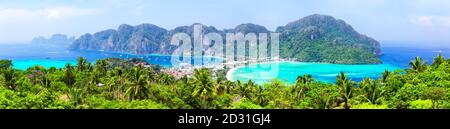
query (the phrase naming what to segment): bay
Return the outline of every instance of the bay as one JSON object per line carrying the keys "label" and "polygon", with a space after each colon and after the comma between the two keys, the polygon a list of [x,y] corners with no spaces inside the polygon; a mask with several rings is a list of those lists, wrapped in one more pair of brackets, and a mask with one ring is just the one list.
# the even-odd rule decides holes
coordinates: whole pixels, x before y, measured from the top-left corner
{"label": "bay", "polygon": [[[70,51],[65,48],[67,47],[49,46],[45,46],[30,44],[2,44],[0,47],[0,59],[8,59],[13,61],[13,67],[17,69],[25,70],[30,67],[38,65],[48,68],[52,67],[61,68],[68,64],[76,65],[77,58],[81,57],[86,58],[89,62],[93,63],[97,60],[109,58],[119,58],[123,59],[136,58],[141,58],[145,60],[151,64],[158,65],[168,68],[173,67],[171,59],[175,56],[168,55],[152,54],[145,55],[141,55],[125,53],[110,52],[100,51]],[[202,63],[197,65],[205,65],[214,64],[223,61],[222,59],[213,57],[195,57],[191,59],[191,64],[195,64],[193,62],[195,59],[202,60]]]}
{"label": "bay", "polygon": [[[450,57],[450,53],[449,49],[431,48],[390,47],[382,47],[384,55],[380,57],[384,63],[377,65],[348,65],[317,63],[293,62],[276,62],[261,64],[254,64],[244,67],[236,69],[232,74],[232,80],[236,80],[245,81],[252,80],[259,84],[262,84],[270,81],[273,79],[278,79],[287,83],[294,83],[296,78],[304,74],[310,74],[319,81],[333,83],[335,82],[335,78],[341,71],[347,73],[352,80],[359,81],[367,77],[373,78],[377,78],[386,70],[392,71],[398,69],[403,69],[409,67],[407,64],[417,56],[419,56],[429,63],[431,63],[436,55],[440,53],[446,57]],[[173,56],[167,55],[149,54],[151,55],[139,55],[122,53],[95,51],[68,51],[66,47],[48,46],[42,46],[30,44],[13,44],[9,45],[2,44],[0,47],[0,59],[8,59],[13,60],[14,68],[24,70],[30,67],[37,65],[43,66],[47,68],[52,67],[61,68],[69,63],[75,66],[77,57],[83,57],[91,62],[95,62],[96,60],[108,58],[142,58],[152,64],[160,65],[169,68],[174,66],[170,63]],[[266,68],[271,66],[279,66],[279,71],[273,72]],[[209,62],[205,62],[202,64],[212,64],[223,61],[219,59],[213,59]]]}
{"label": "bay", "polygon": [[[420,56],[422,59],[431,64],[434,58],[440,53],[445,57],[450,57],[450,49],[434,48],[415,48],[403,46],[404,47],[384,47],[382,48],[384,55],[380,57],[384,64],[370,65],[343,65],[337,64],[315,63],[293,62],[278,62],[258,64],[254,64],[238,68],[231,74],[231,79],[235,81],[239,80],[245,82],[251,80],[258,84],[263,84],[272,81],[273,79],[277,79],[283,82],[290,84],[295,83],[296,78],[305,74],[309,74],[319,81],[329,83],[335,83],[336,76],[341,72],[345,72],[353,81],[360,81],[366,78],[371,78],[376,79],[380,77],[382,73],[386,70],[392,71],[397,70],[401,70],[409,67],[409,62],[413,60],[416,56]],[[279,70],[274,70],[277,66]]]}

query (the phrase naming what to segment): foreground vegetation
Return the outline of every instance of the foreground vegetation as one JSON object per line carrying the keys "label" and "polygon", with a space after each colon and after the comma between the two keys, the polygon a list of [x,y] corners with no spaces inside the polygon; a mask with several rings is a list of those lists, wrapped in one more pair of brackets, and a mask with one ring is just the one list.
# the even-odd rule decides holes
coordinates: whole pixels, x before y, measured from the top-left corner
{"label": "foreground vegetation", "polygon": [[114,59],[100,60],[93,64],[79,57],[77,66],[68,65],[62,69],[52,68],[46,69],[40,66],[32,67],[25,71],[13,69],[11,61],[5,60],[0,61],[0,109],[7,109],[112,109],[234,109],[445,109],[450,108],[449,94],[450,82],[450,61],[439,55],[430,66],[418,57],[410,63],[411,68],[397,71],[385,71],[380,78],[375,80],[367,78],[361,82],[355,82],[349,79],[344,72],[336,77],[336,84],[329,84],[318,82],[310,75],[299,76],[295,85],[288,85],[276,80],[261,86],[251,82],[232,82],[225,79],[225,71],[212,72],[207,69],[199,69],[190,77],[184,77],[177,79],[170,75],[160,72],[160,67],[153,66],[145,67],[136,60],[122,60]]}

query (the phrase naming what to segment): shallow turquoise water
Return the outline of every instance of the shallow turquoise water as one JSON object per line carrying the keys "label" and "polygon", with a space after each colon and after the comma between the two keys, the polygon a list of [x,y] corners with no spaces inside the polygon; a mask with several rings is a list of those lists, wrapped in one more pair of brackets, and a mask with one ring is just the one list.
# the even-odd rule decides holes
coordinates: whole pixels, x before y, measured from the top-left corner
{"label": "shallow turquoise water", "polygon": [[34,59],[32,60],[13,60],[13,64],[14,68],[24,70],[29,69],[27,68],[35,66],[37,65],[42,66],[46,68],[54,67],[58,68],[62,68],[65,67],[66,64],[76,65],[76,61],[60,60],[52,60],[38,59]]}
{"label": "shallow turquoise water", "polygon": [[[82,57],[86,58],[90,62],[94,64],[96,60],[108,58],[120,58],[124,59],[131,58],[141,58],[145,60],[151,64],[160,65],[164,67],[173,67],[171,60],[174,56],[169,55],[151,54],[145,55],[141,55],[125,53],[110,52],[96,51],[69,51],[64,47],[51,47],[39,45],[29,44],[23,44],[21,45],[0,45],[0,59],[8,59],[13,61],[13,67],[17,69],[25,70],[33,66],[39,65],[48,68],[52,67],[61,68],[68,64],[75,65],[78,57]],[[198,60],[203,63],[199,65],[203,65],[214,64],[223,61],[223,59],[214,57],[194,57],[190,61]]]}
{"label": "shallow turquoise water", "polygon": [[[342,71],[346,72],[352,80],[359,81],[367,77],[378,78],[385,69],[391,70],[407,68],[409,61],[413,60],[415,56],[419,56],[430,63],[436,55],[440,53],[444,55],[444,57],[450,57],[450,49],[435,49],[413,48],[407,48],[403,47],[399,48],[393,47],[387,47],[383,49],[384,54],[381,58],[385,64],[377,65],[342,65],[334,64],[312,63],[307,63],[289,62],[253,65],[239,69],[233,73],[233,80],[247,81],[251,79],[255,81],[259,84],[270,81],[274,78],[277,78],[285,82],[293,83],[297,77],[306,74],[310,74],[319,81],[334,83],[337,74]],[[92,63],[99,59],[110,58],[142,58],[146,60],[150,63],[160,65],[166,67],[172,67],[170,60],[173,56],[163,55],[139,55],[120,53],[92,51],[69,51],[65,48],[57,47],[52,47],[36,45],[0,45],[0,59],[8,59],[13,60],[14,69],[15,68],[24,70],[30,67],[37,65],[43,66],[47,68],[52,67],[62,68],[68,63],[75,65],[77,57],[83,57]],[[279,68],[278,72],[270,71],[275,69],[266,68],[268,66],[275,66],[279,64]],[[221,59],[211,58],[215,60],[204,62],[205,64],[221,62]]]}
{"label": "shallow turquoise water", "polygon": [[[306,74],[311,74],[316,79],[323,82],[334,83],[337,75],[342,71],[346,72],[351,79],[355,81],[360,81],[367,77],[374,78],[378,78],[385,69],[392,71],[396,69],[403,69],[409,67],[408,63],[417,56],[419,56],[424,60],[430,64],[437,55],[441,54],[446,58],[450,57],[450,49],[440,48],[411,48],[411,46],[406,46],[404,47],[386,47],[382,48],[384,55],[380,57],[384,64],[376,65],[342,65],[334,64],[312,63],[287,62],[253,65],[238,69],[232,74],[233,81],[234,80],[248,81],[250,79],[260,84],[270,81],[275,78],[288,83],[294,83],[297,77]],[[275,69],[266,68],[269,66],[275,66],[279,64],[279,71],[270,71]]]}
{"label": "shallow turquoise water", "polygon": [[276,78],[284,82],[290,83],[294,83],[297,77],[306,74],[310,74],[316,79],[323,82],[334,83],[336,77],[341,71],[346,72],[349,77],[355,81],[359,81],[367,77],[376,78],[380,76],[380,74],[386,70],[392,71],[401,68],[396,66],[388,64],[372,65],[345,65],[335,64],[313,63],[289,62],[273,62],[275,63],[254,64],[239,68],[232,74],[233,81],[234,80],[246,81],[250,80],[254,81],[259,84],[262,84]]}

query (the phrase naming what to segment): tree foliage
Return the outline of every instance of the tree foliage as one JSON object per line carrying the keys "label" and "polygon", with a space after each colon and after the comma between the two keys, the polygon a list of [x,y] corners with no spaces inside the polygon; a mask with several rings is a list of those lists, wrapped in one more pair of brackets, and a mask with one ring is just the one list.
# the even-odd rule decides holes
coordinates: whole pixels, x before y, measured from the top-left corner
{"label": "tree foliage", "polygon": [[78,59],[78,64],[74,66],[68,64],[63,68],[45,68],[37,65],[26,70],[13,69],[11,65],[1,68],[0,79],[0,109],[52,109],[56,108],[69,109],[209,109],[340,109],[430,109],[449,109],[450,69],[449,61],[438,55],[430,67],[418,57],[411,62],[411,68],[403,70],[389,71],[382,73],[379,79],[367,78],[360,82],[354,82],[343,72],[336,77],[336,83],[332,84],[316,81],[313,76],[307,74],[298,77],[295,84],[286,84],[278,80],[273,80],[263,85],[259,85],[250,80],[246,82],[225,80],[224,76],[226,72],[214,71],[206,68],[196,69],[192,75],[176,78],[172,75],[161,72],[161,67],[145,64],[138,60],[104,59],[92,64],[83,58]]}

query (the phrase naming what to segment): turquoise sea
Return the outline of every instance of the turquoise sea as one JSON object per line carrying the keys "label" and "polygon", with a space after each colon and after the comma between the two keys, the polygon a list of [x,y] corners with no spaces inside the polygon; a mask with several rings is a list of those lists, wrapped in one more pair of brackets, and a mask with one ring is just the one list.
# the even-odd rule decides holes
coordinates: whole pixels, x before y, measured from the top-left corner
{"label": "turquoise sea", "polygon": [[346,73],[353,81],[360,81],[367,77],[372,78],[376,78],[380,77],[382,72],[386,70],[395,71],[393,70],[408,68],[408,63],[417,56],[419,56],[429,63],[432,63],[434,57],[440,53],[446,57],[450,57],[450,49],[434,48],[421,48],[399,47],[382,47],[384,54],[381,58],[384,64],[372,65],[342,65],[336,64],[314,63],[290,62],[267,63],[259,64],[254,64],[239,68],[234,72],[232,74],[232,80],[246,81],[251,80],[259,84],[271,81],[275,78],[282,81],[290,84],[295,83],[296,77],[306,74],[310,74],[319,81],[330,83],[335,83],[336,76],[342,71]]}
{"label": "turquoise sea", "polygon": [[[164,67],[173,67],[171,60],[173,56],[167,55],[160,55],[156,54],[142,55],[130,54],[113,52],[95,51],[68,51],[66,47],[44,46],[29,44],[23,44],[21,45],[0,45],[0,59],[8,59],[13,61],[13,67],[17,69],[25,70],[30,67],[38,65],[48,68],[52,67],[61,68],[68,64],[76,65],[76,61],[78,57],[82,57],[86,58],[90,62],[94,64],[96,60],[108,58],[120,58],[124,59],[129,58],[140,58],[144,59],[151,64],[160,65]],[[203,58],[202,65],[212,64],[223,61],[223,60],[219,58],[209,57],[195,57],[191,60],[191,64],[193,64],[193,59]]]}
{"label": "turquoise sea", "polygon": [[237,80],[246,81],[250,80],[254,81],[259,84],[270,81],[275,78],[288,83],[294,83],[297,77],[306,74],[310,74],[316,79],[320,81],[333,83],[337,75],[342,71],[346,72],[348,76],[355,80],[360,80],[366,77],[377,78],[382,71],[387,70],[393,71],[399,68],[399,67],[390,64],[370,65],[343,65],[335,64],[313,63],[291,62],[273,62],[275,63],[253,64],[242,68],[238,68],[232,75],[233,80]]}
{"label": "turquoise sea", "polygon": [[[366,77],[377,78],[385,69],[389,70],[402,69],[408,67],[408,63],[417,56],[420,56],[428,62],[432,62],[433,58],[438,54],[441,53],[446,57],[450,56],[450,49],[431,48],[427,49],[423,48],[395,47],[383,47],[384,56],[380,56],[384,63],[379,65],[341,65],[335,64],[313,63],[289,62],[258,64],[251,65],[237,69],[232,75],[233,80],[237,80],[246,81],[250,79],[255,81],[260,84],[276,78],[285,82],[293,83],[298,76],[305,74],[311,74],[312,76],[320,81],[333,83],[337,74],[342,71],[346,72],[352,80],[359,81]],[[142,58],[148,61],[149,63],[161,65],[165,67],[173,67],[171,63],[170,63],[172,56],[162,55],[139,55],[119,53],[110,52],[88,51],[69,51],[64,47],[50,47],[26,44],[20,45],[4,45],[0,45],[0,59],[11,59],[15,68],[24,70],[35,65],[40,65],[48,68],[53,67],[62,68],[68,63],[75,65],[78,57],[86,57],[90,62],[94,62],[99,59],[110,58]],[[277,66],[278,64],[279,70],[275,72],[268,68],[270,66]],[[205,62],[205,64],[218,62],[222,61],[219,59],[213,59],[209,62]]]}

